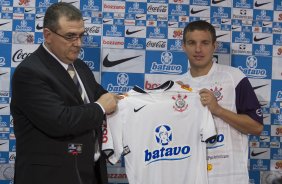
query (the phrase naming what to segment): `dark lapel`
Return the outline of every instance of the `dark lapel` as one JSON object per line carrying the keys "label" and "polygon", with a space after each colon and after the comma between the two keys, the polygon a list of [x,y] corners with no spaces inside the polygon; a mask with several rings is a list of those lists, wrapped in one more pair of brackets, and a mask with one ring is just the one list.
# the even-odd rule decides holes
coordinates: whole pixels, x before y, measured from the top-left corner
{"label": "dark lapel", "polygon": [[80,95],[77,87],[72,80],[69,74],[68,73],[60,63],[44,49],[42,45],[41,45],[36,52],[36,53],[41,59],[45,65],[55,77],[56,79],[62,83],[65,87],[69,89],[70,93],[71,91],[78,101],[78,103],[82,104],[83,102]]}

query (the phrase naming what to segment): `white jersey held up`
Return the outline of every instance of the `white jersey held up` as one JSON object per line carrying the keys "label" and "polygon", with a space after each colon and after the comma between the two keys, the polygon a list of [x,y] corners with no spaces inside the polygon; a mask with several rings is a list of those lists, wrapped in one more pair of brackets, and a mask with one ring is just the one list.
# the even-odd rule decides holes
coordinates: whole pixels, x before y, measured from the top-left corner
{"label": "white jersey held up", "polygon": [[[239,69],[225,65],[221,65],[214,63],[207,75],[198,77],[192,77],[189,70],[180,80],[185,84],[189,84],[193,88],[207,88],[213,92],[219,104],[226,109],[239,114],[246,114],[255,120],[262,123],[262,115],[260,105],[252,87],[248,80],[245,76]],[[249,182],[247,163],[248,161],[248,136],[241,133],[222,120],[214,116],[214,119],[218,134],[216,141],[210,141],[211,144],[208,145],[208,168],[209,184],[248,184]]]}
{"label": "white jersey held up", "polygon": [[128,92],[128,96],[119,101],[117,111],[108,117],[107,121],[108,125],[107,128],[111,130],[112,139],[104,143],[103,148],[109,150],[111,146],[114,150],[114,154],[109,157],[109,161],[113,164],[117,162],[122,154],[124,155],[126,172],[130,184],[208,184],[207,175],[206,146],[206,140],[215,136],[216,132],[214,122],[211,114],[209,110],[201,104],[198,92],[188,91],[172,81],[168,81],[158,90],[144,91],[139,88],[135,88]]}

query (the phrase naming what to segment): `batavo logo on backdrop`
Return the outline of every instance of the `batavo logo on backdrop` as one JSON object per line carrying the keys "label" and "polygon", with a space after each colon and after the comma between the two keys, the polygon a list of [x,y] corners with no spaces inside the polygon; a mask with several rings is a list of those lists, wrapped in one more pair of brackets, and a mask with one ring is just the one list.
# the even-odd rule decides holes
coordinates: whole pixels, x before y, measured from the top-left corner
{"label": "batavo logo on backdrop", "polygon": [[253,56],[248,56],[246,59],[246,64],[247,68],[244,68],[241,66],[238,67],[246,76],[254,78],[265,78],[267,77],[267,73],[265,69],[257,69],[258,64],[257,57]]}
{"label": "batavo logo on backdrop", "polygon": [[131,2],[127,2],[126,7],[126,12],[134,14],[141,14],[145,13],[146,9],[146,4],[144,3],[140,3],[136,2],[132,3]]}
{"label": "batavo logo on backdrop", "polygon": [[93,72],[94,70],[97,71],[98,69],[97,65],[95,68],[95,59],[97,64],[98,64],[99,59],[96,55],[94,56],[91,54],[93,50],[93,47],[92,49],[88,48],[81,48],[80,52],[78,56],[78,58],[84,61]]}
{"label": "batavo logo on backdrop", "polygon": [[187,145],[183,146],[178,146],[172,147],[171,144],[173,136],[173,134],[172,130],[170,126],[166,124],[164,124],[157,127],[156,128],[154,132],[155,138],[156,143],[160,145],[161,149],[152,150],[146,149],[144,152],[144,160],[147,166],[148,165],[152,163],[164,160],[172,160],[170,161],[177,160],[182,160],[187,158],[191,156],[190,151],[190,146]]}
{"label": "batavo logo on backdrop", "polygon": [[179,16],[188,15],[188,7],[187,5],[177,4],[171,4],[170,9],[169,7],[169,11],[170,15],[174,15]]}
{"label": "batavo logo on backdrop", "polygon": [[[143,49],[145,48],[145,44],[144,44],[139,43],[139,39],[137,38],[126,38],[126,40],[131,40],[131,43],[130,41],[126,41],[126,48],[131,49]],[[140,38],[141,41],[146,40],[141,38]],[[145,41],[143,42],[145,43]]]}
{"label": "batavo logo on backdrop", "polygon": [[0,31],[0,43],[9,43],[11,39],[11,38],[10,34],[9,36],[5,35],[6,34],[11,33],[9,32]]}
{"label": "batavo logo on backdrop", "polygon": [[182,41],[177,39],[175,40],[169,40],[168,45],[169,50],[174,51],[175,50],[182,51]]}
{"label": "batavo logo on backdrop", "polygon": [[161,57],[161,63],[163,64],[159,64],[156,62],[152,62],[151,69],[150,68],[150,73],[161,73],[174,74],[178,74],[182,73],[182,67],[183,66],[179,65],[172,64],[173,60],[173,56],[171,52],[169,52],[165,51],[167,52],[162,52]]}
{"label": "batavo logo on backdrop", "polygon": [[129,75],[125,73],[119,73],[116,78],[116,81],[117,85],[115,85],[111,84],[111,83],[107,85],[107,90],[114,93],[122,93],[127,92],[134,87],[130,86],[128,86],[129,82]]}
{"label": "batavo logo on backdrop", "polygon": [[[101,6],[101,4],[95,5],[95,1],[93,0],[90,0],[86,1],[81,1],[82,6],[81,4],[82,10],[86,11],[84,10],[98,11],[99,11],[99,10]],[[100,4],[100,1],[96,1],[96,3],[99,2]]]}

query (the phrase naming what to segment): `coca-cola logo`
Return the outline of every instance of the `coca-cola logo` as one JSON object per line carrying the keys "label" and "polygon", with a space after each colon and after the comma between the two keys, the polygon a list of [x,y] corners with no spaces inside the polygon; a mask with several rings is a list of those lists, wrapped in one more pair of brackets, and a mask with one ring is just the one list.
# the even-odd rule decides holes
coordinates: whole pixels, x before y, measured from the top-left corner
{"label": "coca-cola logo", "polygon": [[167,7],[162,5],[158,7],[154,7],[151,5],[150,5],[147,10],[149,11],[147,12],[167,12]]}
{"label": "coca-cola logo", "polygon": [[14,54],[12,58],[13,62],[22,62],[25,58],[31,54],[32,53],[27,53],[23,52],[23,49],[18,49],[20,50],[17,50]]}
{"label": "coca-cola logo", "polygon": [[99,33],[100,31],[100,27],[96,26],[91,26],[93,27],[86,27],[85,30],[88,34],[95,33]]}
{"label": "coca-cola logo", "polygon": [[154,41],[149,41],[149,43],[148,41],[146,45],[148,49],[148,47],[155,48],[165,48],[166,46],[166,42],[164,41],[152,42]]}

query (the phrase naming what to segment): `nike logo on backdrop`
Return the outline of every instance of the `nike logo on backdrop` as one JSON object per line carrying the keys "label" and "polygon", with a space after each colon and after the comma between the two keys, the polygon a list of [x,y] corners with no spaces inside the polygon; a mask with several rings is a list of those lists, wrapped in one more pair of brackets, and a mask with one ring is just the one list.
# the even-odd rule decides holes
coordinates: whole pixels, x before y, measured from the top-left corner
{"label": "nike logo on backdrop", "polygon": [[106,67],[112,67],[119,64],[123,63],[136,58],[141,56],[142,55],[130,57],[122,59],[112,61],[111,62],[108,58],[109,53],[104,59],[103,61],[103,65]]}
{"label": "nike logo on backdrop", "polygon": [[5,25],[11,22],[6,22],[4,23],[0,23],[0,27],[1,26]]}
{"label": "nike logo on backdrop", "polygon": [[216,38],[218,38],[229,34],[224,34],[216,36]]}
{"label": "nike logo on backdrop", "polygon": [[191,10],[191,14],[196,14],[203,11],[204,11],[208,9],[195,10],[192,8]]}
{"label": "nike logo on backdrop", "polygon": [[168,23],[168,26],[171,26],[176,24],[178,23]]}
{"label": "nike logo on backdrop", "polygon": [[260,3],[259,4],[256,0],[255,5],[255,7],[259,7],[270,3],[272,2]]}
{"label": "nike logo on backdrop", "polygon": [[251,153],[251,156],[257,156],[262,154],[268,151],[263,151],[255,153],[253,150]]}
{"label": "nike logo on backdrop", "polygon": [[106,23],[111,21],[113,20],[103,20],[103,23]]}
{"label": "nike logo on backdrop", "polygon": [[267,26],[271,24],[272,23],[263,23],[263,26]]}
{"label": "nike logo on backdrop", "polygon": [[232,27],[232,31],[233,30],[240,28],[241,27]]}
{"label": "nike logo on backdrop", "polygon": [[4,107],[0,107],[0,110],[6,108],[8,106],[2,106]]}
{"label": "nike logo on backdrop", "polygon": [[79,1],[74,1],[72,2],[66,2],[69,4],[73,4]]}
{"label": "nike logo on backdrop", "polygon": [[136,16],[136,19],[140,19],[141,18],[145,16]]}
{"label": "nike logo on backdrop", "polygon": [[255,35],[254,40],[256,42],[269,38],[271,36],[259,38],[258,39]]}
{"label": "nike logo on backdrop", "polygon": [[147,105],[144,105],[139,108],[137,109],[134,108],[134,112],[137,112],[146,106]]}
{"label": "nike logo on backdrop", "polygon": [[130,35],[141,31],[145,29],[143,29],[133,31],[129,31],[127,28],[126,33],[128,35]]}
{"label": "nike logo on backdrop", "polygon": [[261,141],[269,139],[266,137],[264,138],[260,138]]}
{"label": "nike logo on backdrop", "polygon": [[0,77],[2,75],[4,75],[9,72],[4,72],[6,73],[0,73]]}
{"label": "nike logo on backdrop", "polygon": [[37,31],[38,30],[44,29],[43,28],[43,26],[40,26],[38,23],[36,26]]}
{"label": "nike logo on backdrop", "polygon": [[7,143],[8,142],[2,142],[4,143],[0,143],[0,145],[3,145]]}
{"label": "nike logo on backdrop", "polygon": [[226,0],[212,0],[212,4],[217,4],[222,2]]}
{"label": "nike logo on backdrop", "polygon": [[221,23],[224,24],[230,21],[226,20],[222,20]]}
{"label": "nike logo on backdrop", "polygon": [[262,85],[253,87],[254,91],[255,90],[268,85],[269,84],[266,84]]}
{"label": "nike logo on backdrop", "polygon": [[[270,116],[263,116],[263,119],[265,119],[269,117]],[[265,103],[265,105],[266,105],[266,104]]]}
{"label": "nike logo on backdrop", "polygon": [[26,14],[27,13],[33,11],[35,9],[26,9],[24,10]]}
{"label": "nike logo on backdrop", "polygon": [[45,16],[40,16],[36,15],[36,19],[39,19],[44,17]]}

